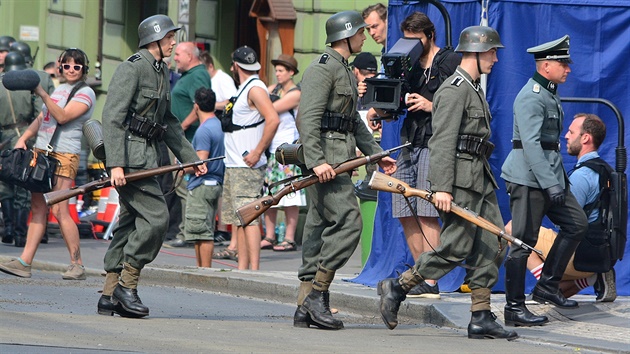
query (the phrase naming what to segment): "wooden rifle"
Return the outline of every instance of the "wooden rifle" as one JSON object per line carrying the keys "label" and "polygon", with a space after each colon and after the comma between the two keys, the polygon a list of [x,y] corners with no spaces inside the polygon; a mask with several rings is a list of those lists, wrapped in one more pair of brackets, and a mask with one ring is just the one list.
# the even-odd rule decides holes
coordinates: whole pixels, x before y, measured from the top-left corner
{"label": "wooden rifle", "polygon": [[[248,225],[272,206],[277,205],[284,196],[317,183],[319,183],[319,178],[314,174],[287,182],[279,191],[274,194],[270,194],[245,205],[235,210],[242,227]],[[343,162],[333,167],[334,170],[337,175],[351,171],[363,165],[376,162],[385,157],[390,155],[392,152],[411,145],[409,142],[404,144],[369,156],[356,157]]]}
{"label": "wooden rifle", "polygon": [[[407,197],[419,197],[435,204],[433,197],[433,192],[412,188],[404,182],[390,176],[384,174],[377,171],[373,173],[369,183],[371,189],[387,192],[401,194]],[[511,235],[507,233],[501,228],[467,208],[462,207],[451,201],[451,211],[457,215],[474,224],[504,239],[514,245],[528,250],[533,251],[542,256],[542,252],[532,247]]]}
{"label": "wooden rifle", "polygon": [[[80,186],[75,186],[71,188],[63,190],[52,191],[44,194],[45,202],[49,206],[71,198],[80,195],[111,186],[111,177],[103,177],[99,179]],[[190,163],[169,165],[130,173],[125,176],[126,181],[131,182],[176,171],[185,170],[185,169],[201,165],[205,163],[226,158],[223,156],[219,156]]]}

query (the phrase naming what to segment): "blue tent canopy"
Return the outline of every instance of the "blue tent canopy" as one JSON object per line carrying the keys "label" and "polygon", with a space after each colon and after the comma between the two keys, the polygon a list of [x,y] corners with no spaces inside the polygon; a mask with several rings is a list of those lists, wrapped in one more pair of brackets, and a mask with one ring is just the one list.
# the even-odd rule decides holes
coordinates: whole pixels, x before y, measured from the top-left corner
{"label": "blue tent canopy", "polygon": [[[502,214],[506,223],[511,217],[504,181],[499,178],[501,165],[511,149],[512,121],[512,106],[517,93],[535,71],[534,59],[525,52],[527,48],[570,34],[571,39],[572,73],[558,91],[561,97],[604,98],[614,103],[625,118],[630,116],[630,73],[626,63],[630,53],[630,2],[623,0],[490,0],[487,12],[488,25],[498,30],[505,48],[498,52],[499,61],[488,76],[486,93],[493,117],[492,126],[493,138],[496,148],[490,160],[491,167],[500,184],[497,194]],[[391,217],[391,194],[379,192],[371,253],[361,274],[351,281],[372,286],[384,278],[393,276],[415,263],[409,252],[400,223]],[[444,20],[437,7],[424,1],[389,0],[388,13],[388,45],[393,45],[402,34],[398,25],[413,11],[425,12],[436,26],[436,42],[441,48],[446,45]],[[607,138],[600,148],[600,155],[614,167],[618,135],[618,122],[612,110],[602,104],[564,103],[565,117],[565,132],[575,114],[582,112],[594,113],[600,116],[607,125]],[[477,0],[441,0],[451,19],[453,48],[457,45],[459,34],[466,27],[481,24],[482,3]],[[626,245],[625,258],[616,265],[618,295],[630,295],[630,242]],[[399,133],[404,116],[397,121],[383,124],[382,147],[389,148],[399,144]],[[464,269],[458,267],[439,281],[441,291],[452,291],[458,289],[464,277]],[[562,150],[566,170],[570,171],[577,160]],[[501,278],[493,290],[504,291],[503,269],[500,271]],[[528,276],[528,291],[536,284],[533,276]],[[584,293],[592,293],[592,289],[587,289]],[[628,129],[624,138],[628,141]],[[553,226],[547,221],[545,226]]]}

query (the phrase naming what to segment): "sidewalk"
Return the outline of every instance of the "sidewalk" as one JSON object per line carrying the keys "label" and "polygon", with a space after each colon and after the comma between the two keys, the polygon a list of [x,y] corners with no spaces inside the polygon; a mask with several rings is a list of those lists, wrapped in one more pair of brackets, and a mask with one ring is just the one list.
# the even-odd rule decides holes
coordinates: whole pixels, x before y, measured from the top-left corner
{"label": "sidewalk", "polygon": [[[295,303],[299,283],[295,274],[301,262],[301,252],[274,252],[270,250],[261,250],[261,271],[237,271],[236,262],[228,260],[213,260],[213,269],[203,269],[191,266],[195,263],[194,248],[167,249],[163,248],[154,262],[142,272],[141,282],[203,289],[219,292],[265,299],[287,303]],[[570,344],[585,350],[630,353],[630,297],[619,297],[613,303],[596,303],[593,296],[578,295],[574,298],[581,304],[578,310],[557,309],[550,305],[532,305],[527,307],[534,313],[547,315],[551,322],[545,326],[516,329],[522,339],[557,344]],[[402,303],[399,315],[402,324],[412,324],[424,323],[461,329],[464,334],[470,318],[469,307],[469,294],[453,293],[441,293],[442,300],[409,299]],[[361,271],[360,252],[359,248],[345,267],[340,270],[331,288],[331,305],[343,311],[379,318],[378,306],[379,298],[375,289],[341,280],[354,278]],[[32,269],[60,272],[65,271],[68,264],[68,252],[62,239],[50,238],[50,244],[41,244]],[[103,256],[108,246],[108,241],[82,239],[81,244],[82,257],[89,276],[101,276]],[[19,256],[23,249],[8,245],[0,244],[0,263]],[[492,294],[493,310],[499,321],[503,323],[503,309],[505,298],[503,294]],[[0,273],[0,284],[7,275]],[[32,280],[38,280],[35,271]]]}

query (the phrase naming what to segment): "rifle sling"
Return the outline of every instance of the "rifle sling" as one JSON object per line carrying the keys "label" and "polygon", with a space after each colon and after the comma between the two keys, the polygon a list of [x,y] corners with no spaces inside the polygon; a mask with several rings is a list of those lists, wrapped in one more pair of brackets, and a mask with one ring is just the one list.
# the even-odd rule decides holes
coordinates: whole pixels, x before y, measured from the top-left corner
{"label": "rifle sling", "polygon": [[[419,221],[417,217],[414,219],[417,226],[424,239],[427,243],[431,249],[440,258],[448,262],[469,270],[475,270],[487,267],[495,263],[495,262],[501,254],[502,250],[501,238],[497,235],[499,248],[497,253],[493,260],[485,264],[478,266],[471,266],[462,262],[450,260],[442,255],[436,250],[427,238],[423,231]],[[407,196],[401,193],[405,200],[410,211],[414,210]]]}

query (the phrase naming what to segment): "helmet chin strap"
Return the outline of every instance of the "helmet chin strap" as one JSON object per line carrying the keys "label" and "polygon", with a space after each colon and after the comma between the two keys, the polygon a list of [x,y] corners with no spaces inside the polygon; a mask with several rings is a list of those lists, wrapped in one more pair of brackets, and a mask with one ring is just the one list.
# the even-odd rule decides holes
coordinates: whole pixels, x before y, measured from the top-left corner
{"label": "helmet chin strap", "polygon": [[159,49],[161,60],[165,57],[163,52],[159,41],[156,41],[157,44]]}
{"label": "helmet chin strap", "polygon": [[476,56],[477,66],[478,71],[480,76],[484,74],[483,73],[480,65],[480,57],[479,52],[476,52]]}
{"label": "helmet chin strap", "polygon": [[349,38],[350,37],[346,38],[346,42],[350,53],[351,54],[355,53],[353,52]]}

